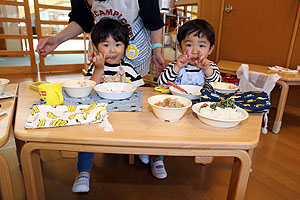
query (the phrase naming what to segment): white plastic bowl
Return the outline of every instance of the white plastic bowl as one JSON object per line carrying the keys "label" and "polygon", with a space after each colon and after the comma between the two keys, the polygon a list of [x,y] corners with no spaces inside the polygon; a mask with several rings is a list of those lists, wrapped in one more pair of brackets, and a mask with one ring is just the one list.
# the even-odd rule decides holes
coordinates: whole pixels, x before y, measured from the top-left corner
{"label": "white plastic bowl", "polygon": [[200,107],[205,103],[210,104],[214,102],[199,102],[201,103],[194,104],[192,107],[193,112],[195,112],[200,120],[201,121],[206,124],[211,126],[223,128],[228,128],[236,126],[242,121],[248,118],[249,115],[248,114],[245,110],[239,107],[236,107],[238,112],[240,112],[242,115],[243,116],[239,119],[230,120],[222,119],[218,119],[214,118],[204,115],[199,112]]}
{"label": "white plastic bowl", "polygon": [[137,88],[137,87],[131,84],[125,83],[121,83],[115,82],[117,83],[104,83],[96,85],[94,88],[98,95],[103,98],[107,99],[111,99],[116,100],[125,99],[131,97]]}
{"label": "white plastic bowl", "polygon": [[92,91],[93,88],[96,84],[96,82],[91,80],[67,80],[62,83],[63,88],[65,92],[66,92],[68,96],[75,98],[85,97],[89,96]]}
{"label": "white plastic bowl", "polygon": [[173,86],[169,87],[169,89],[173,95],[176,95],[185,97],[191,100],[201,99],[200,98],[201,94],[200,90],[203,88],[201,86],[191,85],[177,85],[182,88],[189,93],[191,93],[192,94],[187,94],[174,87]]}
{"label": "white plastic bowl", "polygon": [[7,79],[0,78],[0,94],[1,96],[4,92],[6,86],[10,81]]}
{"label": "white plastic bowl", "polygon": [[[148,102],[151,106],[154,112],[154,113],[160,120],[173,122],[177,121],[182,118],[185,113],[187,110],[192,104],[191,100],[181,96],[171,95],[156,95],[148,98]],[[178,100],[178,101],[186,106],[179,108],[171,108],[159,106],[155,105],[156,103],[161,102],[167,98],[170,98]]]}
{"label": "white plastic bowl", "polygon": [[218,92],[223,93],[232,93],[236,92],[239,88],[239,87],[235,85],[230,83],[220,82],[212,82],[210,83],[214,89]]}

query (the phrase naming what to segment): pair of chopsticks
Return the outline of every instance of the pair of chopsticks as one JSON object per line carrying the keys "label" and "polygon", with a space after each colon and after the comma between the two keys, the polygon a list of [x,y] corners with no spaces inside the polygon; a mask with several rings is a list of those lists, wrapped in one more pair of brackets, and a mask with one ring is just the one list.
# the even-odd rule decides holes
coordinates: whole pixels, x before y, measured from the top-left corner
{"label": "pair of chopsticks", "polygon": [[181,91],[186,93],[187,94],[191,94],[189,93],[185,90],[177,85],[173,83],[168,80],[167,79],[167,83],[180,90]]}

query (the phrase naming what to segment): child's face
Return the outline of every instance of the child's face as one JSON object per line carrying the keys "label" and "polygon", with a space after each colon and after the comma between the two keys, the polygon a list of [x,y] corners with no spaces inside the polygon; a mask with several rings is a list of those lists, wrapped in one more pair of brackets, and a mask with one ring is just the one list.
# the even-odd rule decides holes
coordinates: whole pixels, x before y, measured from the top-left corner
{"label": "child's face", "polygon": [[125,49],[125,45],[124,43],[120,41],[116,42],[111,35],[104,41],[99,43],[97,47],[98,52],[106,56],[107,57],[105,61],[106,62],[110,64],[119,64],[124,54]]}
{"label": "child's face", "polygon": [[180,45],[178,45],[178,48],[181,53],[187,52],[185,53],[190,56],[190,60],[189,63],[193,65],[196,65],[195,62],[198,58],[199,56],[199,52],[207,58],[210,55],[214,48],[214,46],[211,47],[209,42],[206,36],[202,36],[200,33],[200,37],[199,37],[193,33],[185,37],[184,40],[182,40]]}

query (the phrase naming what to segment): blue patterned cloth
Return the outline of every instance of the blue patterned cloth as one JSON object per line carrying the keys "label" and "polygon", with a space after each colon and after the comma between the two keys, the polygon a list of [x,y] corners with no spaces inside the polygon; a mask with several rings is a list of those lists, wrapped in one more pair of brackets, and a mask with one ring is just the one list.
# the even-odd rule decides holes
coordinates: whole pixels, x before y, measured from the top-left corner
{"label": "blue patterned cloth", "polygon": [[[63,90],[63,99],[64,97],[63,105],[87,105],[101,103],[106,103],[108,112],[142,112],[142,98],[143,96],[141,91],[135,91],[131,97],[124,99],[120,100],[116,100],[104,99],[100,97],[93,91],[88,97],[78,98],[73,98],[69,97]],[[39,100],[32,106],[43,104],[41,100]]]}
{"label": "blue patterned cloth", "polygon": [[214,102],[218,102],[222,99],[233,99],[235,104],[248,112],[252,113],[256,113],[265,112],[269,110],[271,105],[269,98],[266,92],[260,91],[240,91],[233,93],[227,93],[223,94],[215,91],[213,87],[207,82],[206,82],[201,90],[200,102],[206,102],[204,101]]}

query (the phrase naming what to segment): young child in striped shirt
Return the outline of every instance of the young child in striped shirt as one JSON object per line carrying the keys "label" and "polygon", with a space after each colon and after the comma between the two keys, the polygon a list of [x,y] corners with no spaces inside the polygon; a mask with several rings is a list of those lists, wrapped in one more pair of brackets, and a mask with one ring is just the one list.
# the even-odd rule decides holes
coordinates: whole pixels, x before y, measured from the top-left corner
{"label": "young child in striped shirt", "polygon": [[214,31],[212,26],[204,20],[200,19],[195,19],[197,20],[192,20],[186,23],[179,28],[177,36],[178,44],[178,49],[182,54],[173,62],[168,65],[160,75],[158,79],[158,84],[167,84],[167,80],[176,83],[174,84],[191,85],[196,85],[203,86],[205,81],[212,82],[221,81],[221,76],[218,68],[215,63],[207,59],[214,49],[215,36]]}
{"label": "young child in striped shirt", "polygon": [[[97,84],[106,81],[117,81],[124,82],[125,80],[138,87],[144,84],[142,77],[136,72],[132,65],[122,60],[124,53],[129,41],[129,35],[128,30],[125,26],[120,24],[118,21],[110,19],[103,19],[98,22],[93,28],[91,32],[91,37],[94,47],[93,47],[99,54],[93,58],[93,61],[95,68],[91,78],[92,80],[96,81]],[[79,173],[76,178],[72,188],[72,192],[89,192],[89,188],[90,172],[92,168],[92,161],[95,153],[85,152],[79,152],[78,154],[77,169]]]}
{"label": "young child in striped shirt", "polygon": [[100,20],[93,28],[91,32],[91,38],[95,52],[98,52],[96,56],[92,60],[95,68],[92,75],[91,80],[95,80],[97,84],[101,82],[122,82],[127,81],[138,87],[144,84],[142,77],[136,72],[133,66],[129,63],[122,60],[126,48],[127,48],[129,40],[129,35],[128,28],[116,21],[117,20],[107,19]]}
{"label": "young child in striped shirt", "polygon": [[[175,82],[175,84],[190,85],[195,85],[204,86],[205,81],[212,82],[221,81],[221,76],[218,68],[216,64],[206,58],[213,52],[214,46],[214,42],[215,40],[214,31],[211,25],[204,20],[196,19],[188,22],[179,28],[177,36],[178,44],[178,49],[182,54],[173,62],[168,65],[160,75],[158,79],[158,84],[168,84],[167,81]],[[151,158],[151,164],[152,174],[157,173],[156,178],[165,178],[167,175],[163,161],[163,156]],[[140,159],[148,161],[150,156],[144,155],[139,155]]]}

